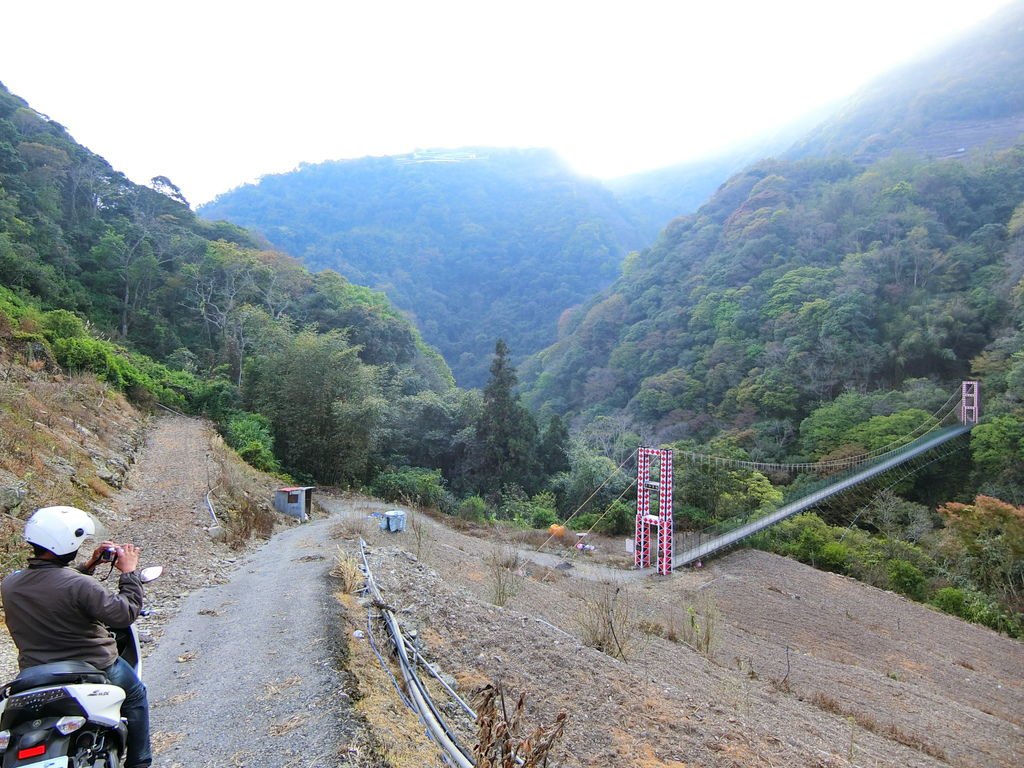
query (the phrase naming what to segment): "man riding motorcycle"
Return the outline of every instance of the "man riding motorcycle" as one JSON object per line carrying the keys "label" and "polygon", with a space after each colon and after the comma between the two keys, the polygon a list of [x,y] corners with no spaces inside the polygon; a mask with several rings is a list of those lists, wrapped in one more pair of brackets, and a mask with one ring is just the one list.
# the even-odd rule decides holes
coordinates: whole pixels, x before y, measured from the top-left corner
{"label": "man riding motorcycle", "polygon": [[[123,689],[126,697],[121,710],[128,727],[126,768],[148,768],[151,764],[149,713],[146,688],[130,665],[118,656],[117,644],[107,627],[127,627],[136,619],[143,605],[143,585],[137,572],[139,550],[132,544],[117,545],[106,540],[97,547],[88,561],[77,569],[69,567],[86,537],[95,534],[95,523],[87,513],[74,507],[55,506],[38,509],[26,522],[24,537],[35,551],[26,568],[7,576],[0,585],[8,629],[19,651],[20,669],[58,661],[85,661],[103,671],[111,683]],[[117,595],[90,576],[97,564],[110,558],[120,574]]]}

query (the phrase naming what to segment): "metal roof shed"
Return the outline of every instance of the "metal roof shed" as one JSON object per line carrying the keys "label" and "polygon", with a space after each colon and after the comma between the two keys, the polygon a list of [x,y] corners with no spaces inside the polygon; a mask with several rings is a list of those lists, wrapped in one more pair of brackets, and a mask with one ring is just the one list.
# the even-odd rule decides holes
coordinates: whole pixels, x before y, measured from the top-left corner
{"label": "metal roof shed", "polygon": [[296,518],[302,521],[308,520],[311,509],[312,497],[315,486],[307,486],[303,487],[285,487],[277,489],[275,493],[274,506],[279,512]]}

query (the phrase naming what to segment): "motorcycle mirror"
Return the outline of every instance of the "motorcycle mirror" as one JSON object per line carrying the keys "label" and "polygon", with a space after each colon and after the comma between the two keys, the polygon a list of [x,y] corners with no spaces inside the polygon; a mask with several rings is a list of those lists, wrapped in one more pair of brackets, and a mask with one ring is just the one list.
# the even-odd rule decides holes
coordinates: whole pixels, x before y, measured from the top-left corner
{"label": "motorcycle mirror", "polygon": [[141,570],[140,574],[140,578],[143,583],[146,583],[154,580],[162,574],[163,566],[151,566]]}

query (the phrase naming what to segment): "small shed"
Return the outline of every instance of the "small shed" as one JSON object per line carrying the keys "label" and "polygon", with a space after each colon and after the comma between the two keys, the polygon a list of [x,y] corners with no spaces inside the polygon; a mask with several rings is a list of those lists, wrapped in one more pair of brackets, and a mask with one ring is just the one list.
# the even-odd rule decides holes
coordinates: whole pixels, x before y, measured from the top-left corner
{"label": "small shed", "polygon": [[308,520],[310,515],[314,486],[306,486],[304,487],[285,487],[277,489],[275,493],[274,506],[279,512],[296,518],[302,521]]}

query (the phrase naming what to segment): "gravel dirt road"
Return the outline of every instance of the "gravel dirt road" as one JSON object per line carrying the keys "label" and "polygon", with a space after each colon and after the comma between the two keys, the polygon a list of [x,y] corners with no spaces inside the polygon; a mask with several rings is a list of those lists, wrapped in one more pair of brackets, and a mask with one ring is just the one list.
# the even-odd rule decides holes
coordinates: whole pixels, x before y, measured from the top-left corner
{"label": "gravel dirt road", "polygon": [[327,519],[279,533],[263,547],[241,560],[229,582],[196,592],[185,599],[147,662],[146,681],[153,695],[152,714],[155,741],[160,750],[158,765],[168,768],[238,766],[261,768],[338,764],[353,736],[336,647],[340,631],[337,602],[328,579],[333,547],[326,535]]}
{"label": "gravel dirt road", "polygon": [[[144,636],[144,677],[150,696],[155,767],[159,768],[216,766],[275,767],[323,764],[368,764],[347,753],[348,744],[366,742],[354,735],[361,727],[348,706],[335,656],[337,602],[327,581],[333,545],[321,539],[326,519],[302,525],[282,517],[275,535],[269,542],[253,541],[244,552],[235,551],[210,537],[212,519],[206,504],[207,489],[219,483],[214,433],[203,421],[165,414],[156,419],[121,491],[111,498],[109,508],[96,510],[104,536],[120,542],[131,540],[142,547],[141,566],[162,564],[165,573],[146,587],[146,603],[152,613],[137,622]],[[5,630],[0,632],[0,672],[6,681],[17,673],[15,651]]]}

